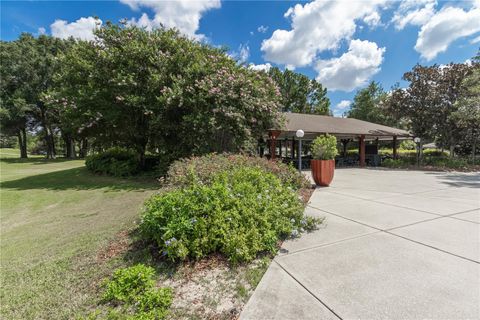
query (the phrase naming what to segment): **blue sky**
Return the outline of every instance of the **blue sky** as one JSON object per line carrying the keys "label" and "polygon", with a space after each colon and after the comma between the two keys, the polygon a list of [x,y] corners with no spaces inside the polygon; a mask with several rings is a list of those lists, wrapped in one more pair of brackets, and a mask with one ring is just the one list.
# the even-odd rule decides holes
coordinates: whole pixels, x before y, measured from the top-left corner
{"label": "blue sky", "polygon": [[217,46],[226,45],[233,57],[253,68],[263,69],[273,66],[293,69],[319,81],[327,87],[335,115],[345,112],[356,91],[372,80],[378,81],[387,89],[401,80],[402,74],[418,63],[426,65],[454,62],[464,62],[475,55],[480,45],[480,0],[462,1],[410,0],[400,2],[383,0],[329,1],[324,0],[308,2],[286,1],[223,1],[219,0],[185,1],[122,0],[112,1],[1,1],[1,40],[15,40],[22,31],[37,34],[44,33],[59,37],[72,36],[85,39],[93,37],[91,31],[95,24],[94,17],[98,17],[103,23],[108,20],[116,22],[125,17],[131,23],[150,29],[162,25],[178,28],[182,33]]}

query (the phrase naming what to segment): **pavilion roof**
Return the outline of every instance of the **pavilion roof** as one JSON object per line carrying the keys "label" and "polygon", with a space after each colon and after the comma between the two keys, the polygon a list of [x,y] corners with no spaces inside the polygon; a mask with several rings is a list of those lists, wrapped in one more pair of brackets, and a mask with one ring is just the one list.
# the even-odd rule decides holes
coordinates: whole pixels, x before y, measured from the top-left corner
{"label": "pavilion roof", "polygon": [[401,129],[373,123],[352,118],[343,118],[328,116],[294,113],[283,113],[286,119],[285,123],[281,129],[282,133],[281,136],[288,136],[300,129],[304,131],[306,135],[327,133],[338,136],[355,136],[364,135],[367,137],[390,137],[394,136],[401,137],[412,137],[412,135],[407,131]]}

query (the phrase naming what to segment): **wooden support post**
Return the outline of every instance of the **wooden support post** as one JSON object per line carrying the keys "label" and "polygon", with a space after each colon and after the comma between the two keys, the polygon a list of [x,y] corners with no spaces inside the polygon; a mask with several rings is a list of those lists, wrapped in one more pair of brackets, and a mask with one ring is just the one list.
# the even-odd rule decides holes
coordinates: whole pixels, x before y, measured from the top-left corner
{"label": "wooden support post", "polygon": [[393,159],[397,159],[397,136],[393,136],[393,151],[392,153]]}
{"label": "wooden support post", "polygon": [[360,167],[365,167],[365,135],[361,135],[359,138],[359,153],[360,163]]}
{"label": "wooden support post", "polygon": [[342,155],[345,159],[347,156],[347,150],[348,142],[351,140],[349,139],[341,139],[341,142],[343,146],[343,153]]}
{"label": "wooden support post", "polygon": [[291,145],[291,154],[292,162],[295,158],[295,140],[296,139],[292,138]]}
{"label": "wooden support post", "polygon": [[277,137],[280,135],[281,131],[277,130],[271,130],[270,132],[269,130],[270,142],[270,154],[271,160],[275,160],[276,156],[276,145]]}

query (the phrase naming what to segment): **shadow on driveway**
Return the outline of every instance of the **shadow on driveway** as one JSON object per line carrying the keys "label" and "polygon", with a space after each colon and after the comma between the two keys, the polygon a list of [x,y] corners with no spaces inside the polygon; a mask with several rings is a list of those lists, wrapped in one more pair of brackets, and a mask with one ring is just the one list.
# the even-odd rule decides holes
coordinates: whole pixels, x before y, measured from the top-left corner
{"label": "shadow on driveway", "polygon": [[425,172],[425,174],[430,175],[434,175],[440,182],[449,186],[457,187],[480,188],[480,173],[454,173],[448,172],[450,173],[438,172]]}

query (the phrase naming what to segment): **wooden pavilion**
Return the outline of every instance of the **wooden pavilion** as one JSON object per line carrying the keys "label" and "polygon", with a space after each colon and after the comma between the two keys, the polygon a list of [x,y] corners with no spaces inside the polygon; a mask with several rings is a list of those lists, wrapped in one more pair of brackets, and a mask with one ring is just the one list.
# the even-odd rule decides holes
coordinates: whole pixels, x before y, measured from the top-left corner
{"label": "wooden pavilion", "polygon": [[413,135],[404,130],[355,119],[351,118],[342,118],[309,114],[289,113],[284,113],[285,119],[284,125],[281,128],[269,130],[268,138],[269,152],[272,159],[276,158],[277,147],[279,147],[281,158],[283,148],[287,152],[289,146],[291,154],[291,159],[295,159],[296,132],[301,129],[306,133],[301,141],[312,141],[317,135],[327,134],[334,135],[343,145],[343,154],[346,155],[347,144],[352,141],[358,141],[359,149],[359,165],[363,168],[366,164],[366,141],[372,141],[377,143],[381,140],[391,140],[393,143],[393,158],[397,157],[397,140],[413,139]]}

